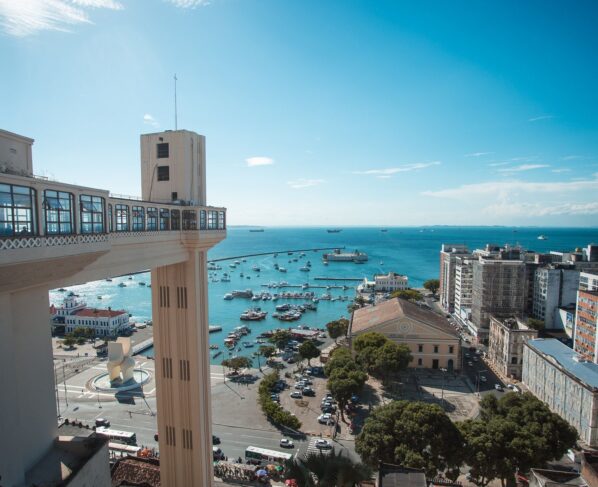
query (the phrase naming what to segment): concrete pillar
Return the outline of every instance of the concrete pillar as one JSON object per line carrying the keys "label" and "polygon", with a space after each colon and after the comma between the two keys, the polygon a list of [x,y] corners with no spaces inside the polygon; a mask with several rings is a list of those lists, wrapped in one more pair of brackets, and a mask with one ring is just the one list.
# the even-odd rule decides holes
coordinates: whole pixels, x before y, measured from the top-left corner
{"label": "concrete pillar", "polygon": [[189,259],[183,263],[160,267],[152,271],[152,298],[159,441],[160,451],[161,483],[166,487],[184,486],[191,487],[205,487],[213,484],[210,378],[208,331],[206,252],[193,249],[189,251]]}
{"label": "concrete pillar", "polygon": [[0,417],[4,419],[0,423],[0,471],[2,487],[21,486],[24,482],[25,472],[30,468],[49,450],[57,433],[57,421],[51,340],[50,335],[48,290],[44,288],[34,288],[18,292],[0,294]]}

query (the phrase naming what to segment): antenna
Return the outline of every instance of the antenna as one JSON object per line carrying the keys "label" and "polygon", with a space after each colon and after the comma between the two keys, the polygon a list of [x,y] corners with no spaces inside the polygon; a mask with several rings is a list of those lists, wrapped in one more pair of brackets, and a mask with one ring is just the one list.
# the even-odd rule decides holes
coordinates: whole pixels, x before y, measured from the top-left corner
{"label": "antenna", "polygon": [[176,72],[174,75],[174,111],[175,127],[175,131],[176,131],[178,127],[177,118],[177,81]]}

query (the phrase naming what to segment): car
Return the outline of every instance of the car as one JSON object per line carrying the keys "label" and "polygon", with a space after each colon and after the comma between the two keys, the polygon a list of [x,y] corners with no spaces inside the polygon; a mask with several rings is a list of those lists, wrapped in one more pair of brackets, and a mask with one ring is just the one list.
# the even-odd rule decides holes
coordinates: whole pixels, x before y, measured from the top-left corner
{"label": "car", "polygon": [[303,396],[302,392],[298,391],[294,391],[290,393],[290,397],[293,398],[297,399],[301,399]]}
{"label": "car", "polygon": [[280,441],[280,447],[287,448],[294,448],[294,444],[292,440],[286,438],[282,438]]}
{"label": "car", "polygon": [[483,382],[487,382],[487,378],[484,376],[480,376],[480,381]]}
{"label": "car", "polygon": [[280,402],[280,398],[278,394],[271,394],[271,399],[276,402]]}
{"label": "car", "polygon": [[494,388],[498,391],[502,391],[500,392],[504,391],[504,390],[501,384],[497,383],[494,386]]}
{"label": "car", "polygon": [[473,362],[469,361],[468,363],[467,361],[467,365],[471,367],[473,366]]}
{"label": "car", "polygon": [[333,447],[332,443],[329,441],[325,439],[317,439],[314,444],[315,447],[319,449],[332,449]]}
{"label": "car", "polygon": [[307,387],[302,390],[303,395],[308,396],[312,396],[312,397],[316,395],[315,391],[309,387]]}
{"label": "car", "polygon": [[302,380],[303,383],[307,385],[313,385],[313,381],[307,377],[304,377]]}
{"label": "car", "polygon": [[512,384],[508,384],[507,387],[509,389],[514,389],[515,386]]}
{"label": "car", "polygon": [[333,419],[331,414],[329,413],[324,413],[317,417],[319,423],[324,424],[332,424],[334,423],[334,419]]}
{"label": "car", "polygon": [[214,435],[212,435],[212,441],[213,445],[217,445],[221,443],[221,442],[220,438]]}
{"label": "car", "polygon": [[332,406],[326,406],[321,409],[323,413],[333,413],[335,412],[335,408]]}
{"label": "car", "polygon": [[109,428],[110,426],[110,422],[108,419],[102,418],[97,418],[95,421],[96,428],[97,427],[102,427]]}
{"label": "car", "polygon": [[298,382],[294,385],[294,387],[295,389],[300,390],[302,389],[307,385],[302,381]]}

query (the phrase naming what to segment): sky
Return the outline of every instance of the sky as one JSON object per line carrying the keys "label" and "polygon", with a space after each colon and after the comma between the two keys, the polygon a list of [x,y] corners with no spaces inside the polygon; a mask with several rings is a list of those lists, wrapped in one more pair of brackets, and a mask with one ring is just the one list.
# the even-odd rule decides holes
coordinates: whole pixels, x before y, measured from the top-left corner
{"label": "sky", "polygon": [[273,226],[428,225],[483,225],[598,226],[598,4],[594,1],[506,1],[210,0],[0,0],[1,128],[34,138],[34,173],[127,195],[140,195],[139,134],[174,129],[173,76],[178,78],[178,126],[207,137],[207,203],[228,208],[228,224]]}

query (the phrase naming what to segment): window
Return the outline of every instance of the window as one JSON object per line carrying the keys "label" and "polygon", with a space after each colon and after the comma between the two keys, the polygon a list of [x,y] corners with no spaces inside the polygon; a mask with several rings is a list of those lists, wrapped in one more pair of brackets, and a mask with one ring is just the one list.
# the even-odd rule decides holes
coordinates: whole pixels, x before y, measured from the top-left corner
{"label": "window", "polygon": [[158,143],[157,146],[157,158],[169,158],[169,143]]}
{"label": "window", "polygon": [[423,360],[422,358],[418,358],[418,366],[424,365],[423,364]]}
{"label": "window", "polygon": [[109,232],[113,232],[113,217],[112,204],[109,204],[108,207],[108,212],[109,228]]}
{"label": "window", "polygon": [[158,166],[157,171],[157,177],[158,181],[169,181],[169,166]]}
{"label": "window", "polygon": [[129,231],[129,209],[128,205],[120,204],[116,204],[115,206],[116,232]]}
{"label": "window", "polygon": [[[86,195],[80,195],[80,206],[81,234],[101,233],[105,233],[104,218],[104,198],[98,196]],[[112,205],[109,205],[110,219],[111,217],[112,209]]]}
{"label": "window", "polygon": [[449,353],[452,354],[454,353],[454,346],[449,346]]}
{"label": "window", "polygon": [[171,230],[180,230],[180,210],[172,210],[171,213]]}
{"label": "window", "polygon": [[511,362],[511,364],[516,365],[517,363],[517,357],[512,357]]}
{"label": "window", "polygon": [[145,231],[145,211],[144,207],[140,206],[132,206],[132,231]]}
{"label": "window", "polygon": [[434,345],[434,353],[438,353],[439,352],[439,348],[438,345]]}
{"label": "window", "polygon": [[147,229],[148,231],[153,230],[157,230],[158,228],[158,212],[157,208],[149,207],[151,208],[147,208]]}
{"label": "window", "polygon": [[423,352],[423,346],[424,345],[420,344],[418,346],[418,352],[421,353]]}
{"label": "window", "polygon": [[183,210],[182,213],[183,218],[182,227],[183,230],[193,230],[197,228],[196,216],[196,212],[193,210]]}
{"label": "window", "polygon": [[222,230],[225,229],[225,212],[223,211],[219,211],[218,214],[218,229]]}
{"label": "window", "polygon": [[206,210],[200,210],[200,228],[201,230],[205,230],[206,228]]}
{"label": "window", "polygon": [[4,184],[0,184],[0,237],[23,236],[37,234],[35,208],[36,194],[35,190],[27,187]]}
{"label": "window", "polygon": [[217,212],[215,211],[209,211],[208,214],[208,229],[212,230],[217,228]]}
{"label": "window", "polygon": [[45,233],[49,235],[52,234],[69,234],[74,233],[74,220],[73,216],[74,202],[74,198],[71,193],[48,190],[44,190],[44,196],[43,207],[45,215]]}
{"label": "window", "polygon": [[170,229],[170,210],[162,208],[161,210],[160,208],[160,230],[166,231]]}

